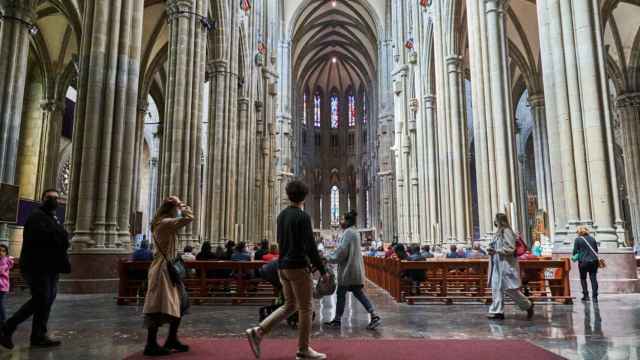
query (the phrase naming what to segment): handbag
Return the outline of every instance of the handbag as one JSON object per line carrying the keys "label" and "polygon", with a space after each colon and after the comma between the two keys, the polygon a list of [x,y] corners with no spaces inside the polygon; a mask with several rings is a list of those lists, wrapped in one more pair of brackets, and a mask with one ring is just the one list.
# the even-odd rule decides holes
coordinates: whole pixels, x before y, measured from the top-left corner
{"label": "handbag", "polygon": [[585,238],[581,236],[580,238],[585,242],[593,254],[596,256],[597,260],[597,267],[600,268],[604,268],[606,267],[606,263],[604,259],[600,258],[593,248]]}
{"label": "handbag", "polygon": [[337,286],[336,282],[336,278],[333,272],[328,272],[329,276],[326,280],[321,278],[317,283],[314,289],[313,294],[313,298],[318,299],[323,298],[321,297],[332,295],[335,291]]}
{"label": "handbag", "polygon": [[175,286],[181,285],[186,277],[186,268],[183,261],[181,257],[176,257],[173,261],[169,261],[169,260],[156,241],[155,242],[156,246],[158,250],[162,255],[165,260],[169,276],[172,283]]}

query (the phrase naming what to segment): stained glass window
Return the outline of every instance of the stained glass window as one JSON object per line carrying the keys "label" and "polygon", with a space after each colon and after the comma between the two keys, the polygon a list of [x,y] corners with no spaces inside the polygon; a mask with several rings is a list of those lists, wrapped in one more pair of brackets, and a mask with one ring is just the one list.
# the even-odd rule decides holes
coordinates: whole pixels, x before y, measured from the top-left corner
{"label": "stained glass window", "polygon": [[320,128],[321,124],[321,109],[321,101],[320,96],[317,92],[314,98],[314,127],[319,128]]}
{"label": "stained glass window", "polygon": [[351,93],[348,97],[349,111],[349,116],[348,123],[349,127],[354,127],[356,124],[356,118],[357,114],[355,98]]}
{"label": "stained glass window", "polygon": [[308,97],[306,91],[303,96],[303,111],[302,124],[305,125],[307,124],[307,105]]}
{"label": "stained glass window", "polygon": [[330,210],[331,218],[331,224],[334,225],[338,225],[340,221],[339,196],[339,190],[337,186],[333,186],[331,189],[331,212]]}
{"label": "stained glass window", "polygon": [[339,127],[339,100],[337,95],[332,95],[330,100],[331,110],[331,128],[335,129]]}
{"label": "stained glass window", "polygon": [[367,105],[366,96],[366,92],[363,92],[362,96],[363,112],[363,119],[362,121],[365,125],[367,122]]}

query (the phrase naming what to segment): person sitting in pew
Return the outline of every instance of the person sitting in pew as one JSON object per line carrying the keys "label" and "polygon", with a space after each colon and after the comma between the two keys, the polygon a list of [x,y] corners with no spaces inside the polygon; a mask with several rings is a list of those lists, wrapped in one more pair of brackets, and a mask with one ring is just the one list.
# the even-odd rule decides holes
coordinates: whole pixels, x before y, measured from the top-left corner
{"label": "person sitting in pew", "polygon": [[245,242],[239,242],[234,251],[231,257],[231,261],[252,261],[251,256],[249,252],[247,251],[246,244]]}
{"label": "person sitting in pew", "polygon": [[184,262],[185,261],[194,261],[196,260],[196,256],[193,253],[193,247],[189,245],[188,245],[183,248],[183,253],[181,256]]}
{"label": "person sitting in pew", "polygon": [[[218,259],[211,249],[211,244],[209,241],[205,241],[202,245],[200,253],[197,254],[196,259],[196,260],[201,261],[203,261],[218,260]],[[219,248],[222,250],[221,246]]]}
{"label": "person sitting in pew", "polygon": [[271,244],[269,248],[269,249],[268,253],[262,256],[262,260],[266,262],[270,262],[278,259],[279,257],[278,245],[276,244]]}
{"label": "person sitting in pew", "polygon": [[153,259],[153,254],[149,249],[149,243],[147,240],[143,240],[142,242],[141,240],[140,248],[133,252],[132,257],[131,256],[132,261],[152,261]]}

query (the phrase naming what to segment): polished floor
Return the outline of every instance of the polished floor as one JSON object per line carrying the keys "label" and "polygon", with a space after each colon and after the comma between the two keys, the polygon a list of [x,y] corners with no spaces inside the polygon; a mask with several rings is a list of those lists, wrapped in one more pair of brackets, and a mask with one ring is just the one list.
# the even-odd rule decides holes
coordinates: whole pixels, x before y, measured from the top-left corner
{"label": "polished floor", "polygon": [[[619,359],[640,360],[640,295],[603,295],[598,305],[578,303],[574,305],[538,306],[535,318],[529,322],[511,306],[507,307],[507,320],[498,323],[485,320],[486,305],[397,305],[384,291],[369,285],[368,292],[385,322],[376,332],[366,331],[368,316],[354,298],[350,298],[341,330],[325,329],[319,324],[331,316],[336,298],[326,298],[317,304],[317,317],[312,336],[327,338],[409,339],[422,338],[453,339],[524,339],[569,359]],[[83,296],[60,295],[55,304],[50,323],[50,334],[62,340],[64,345],[55,350],[29,349],[28,342],[30,323],[25,323],[15,335],[16,348],[12,352],[0,349],[0,359],[121,359],[126,355],[141,350],[146,335],[141,322],[141,306],[116,306],[113,295]],[[199,338],[240,336],[241,332],[257,320],[257,306],[212,306],[192,306],[191,314],[185,318],[181,334],[185,337]],[[26,298],[24,294],[8,298],[8,312],[12,313]],[[277,337],[293,337],[293,331],[283,324],[271,335]],[[247,359],[252,359],[247,345]]]}

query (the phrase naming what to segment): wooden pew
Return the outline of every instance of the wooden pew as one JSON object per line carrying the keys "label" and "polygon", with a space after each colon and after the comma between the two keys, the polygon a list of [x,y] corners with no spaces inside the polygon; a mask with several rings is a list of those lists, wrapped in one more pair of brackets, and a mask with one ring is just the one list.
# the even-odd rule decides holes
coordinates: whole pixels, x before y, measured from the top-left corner
{"label": "wooden pew", "polygon": [[[489,266],[489,259],[429,259],[425,261],[400,261],[388,259],[365,257],[365,271],[368,278],[377,285],[386,290],[397,302],[406,302],[410,304],[432,301],[448,304],[467,301],[487,303],[491,303],[491,290],[487,285]],[[538,302],[542,301],[572,304],[569,279],[570,263],[569,259],[553,260],[548,258],[531,260],[520,260],[519,263],[522,277],[532,300]],[[417,284],[403,276],[408,271],[426,271],[426,280],[422,281]]]}
{"label": "wooden pew", "polygon": [[[210,303],[245,304],[254,303],[269,304],[275,299],[276,291],[271,284],[251,276],[266,263],[262,261],[239,262],[231,261],[189,261],[185,263],[188,273],[185,282],[185,286],[190,296],[190,300],[195,304]],[[117,302],[120,306],[133,302],[141,302],[144,298],[146,291],[146,276],[151,262],[146,262],[125,260],[120,262],[118,266],[119,280],[119,286]]]}

